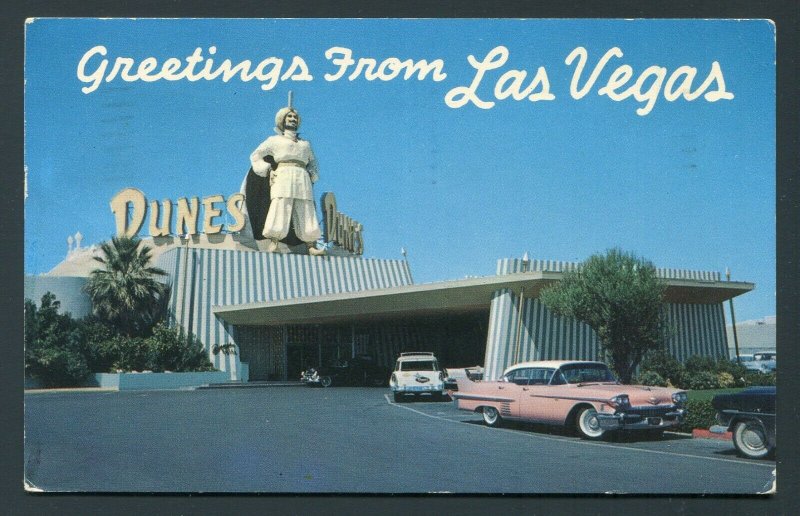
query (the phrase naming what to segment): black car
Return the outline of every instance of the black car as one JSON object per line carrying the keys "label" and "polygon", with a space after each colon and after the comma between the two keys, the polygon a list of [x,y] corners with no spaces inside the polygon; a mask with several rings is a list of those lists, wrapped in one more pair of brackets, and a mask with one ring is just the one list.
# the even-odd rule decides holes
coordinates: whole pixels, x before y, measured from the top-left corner
{"label": "black car", "polygon": [[748,458],[764,458],[772,455],[776,446],[775,427],[776,387],[752,387],[737,393],[716,395],[712,401],[712,405],[717,411],[717,418],[720,424],[727,427],[728,431],[732,432],[734,446],[739,454]]}
{"label": "black car", "polygon": [[307,385],[327,387],[334,385],[367,386],[386,386],[391,372],[388,368],[378,365],[370,355],[358,355],[352,358],[335,360],[326,366],[308,369],[302,372],[300,380]]}

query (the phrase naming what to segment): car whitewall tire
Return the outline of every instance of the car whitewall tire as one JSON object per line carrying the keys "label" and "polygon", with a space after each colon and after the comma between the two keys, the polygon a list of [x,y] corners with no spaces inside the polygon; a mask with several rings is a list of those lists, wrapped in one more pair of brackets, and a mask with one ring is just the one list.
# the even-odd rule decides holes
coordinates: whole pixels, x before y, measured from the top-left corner
{"label": "car whitewall tire", "polygon": [[594,440],[600,439],[606,431],[601,427],[597,415],[596,409],[587,407],[582,409],[578,412],[576,420],[577,422],[576,426],[578,431],[583,438]]}
{"label": "car whitewall tire", "polygon": [[745,421],[737,424],[734,429],[733,434],[733,440],[736,450],[743,456],[754,459],[758,459],[766,457],[771,451],[767,443],[766,434],[761,423],[754,421]]}
{"label": "car whitewall tire", "polygon": [[502,419],[498,411],[493,407],[483,407],[482,413],[484,421],[488,427],[499,427],[502,423]]}

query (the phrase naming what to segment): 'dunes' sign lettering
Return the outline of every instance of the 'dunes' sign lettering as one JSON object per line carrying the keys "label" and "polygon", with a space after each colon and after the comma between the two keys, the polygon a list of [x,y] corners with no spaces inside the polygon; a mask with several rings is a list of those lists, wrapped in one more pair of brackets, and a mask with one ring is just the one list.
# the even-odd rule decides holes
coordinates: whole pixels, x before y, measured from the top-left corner
{"label": "'dunes' sign lettering", "polygon": [[[177,216],[174,223],[175,233],[182,236],[196,235],[200,232],[207,234],[216,234],[222,232],[223,224],[215,220],[223,215],[222,206],[235,220],[225,228],[229,232],[241,231],[245,226],[245,216],[242,210],[245,197],[239,192],[228,197],[227,202],[222,195],[212,195],[203,198],[202,203],[203,210],[202,231],[198,231],[198,223],[201,203],[197,197],[188,198],[179,198],[177,204]],[[115,217],[117,235],[131,237],[137,235],[142,228],[148,209],[147,199],[140,190],[128,187],[122,190],[112,198],[110,205]],[[173,202],[168,198],[160,202],[156,200],[150,201],[149,206],[150,215],[149,226],[149,235],[155,237],[172,235],[173,219]],[[129,206],[133,207],[129,215]]]}
{"label": "'dunes' sign lettering", "polygon": [[352,253],[359,255],[363,254],[363,228],[362,224],[343,214],[337,211],[336,200],[333,192],[326,192],[322,197],[322,206],[324,225],[324,239],[328,242],[335,242],[341,247]]}
{"label": "'dunes' sign lettering", "polygon": [[[223,228],[231,234],[243,230],[246,224],[246,215],[243,210],[245,197],[243,193],[234,193],[226,199],[221,195],[217,194],[204,197],[202,201],[196,197],[178,199],[173,218],[173,202],[169,199],[147,201],[145,194],[136,188],[128,187],[116,194],[110,203],[111,210],[115,217],[116,235],[131,237],[138,235],[144,224],[148,211],[150,215],[148,227],[150,236],[157,237],[173,235],[192,236],[199,233],[212,234],[222,233]],[[334,242],[340,247],[354,254],[363,255],[363,225],[337,211],[335,195],[331,192],[326,192],[322,197],[322,201],[325,231],[324,238],[326,242]],[[226,212],[233,219],[231,223],[225,224],[220,220]]]}

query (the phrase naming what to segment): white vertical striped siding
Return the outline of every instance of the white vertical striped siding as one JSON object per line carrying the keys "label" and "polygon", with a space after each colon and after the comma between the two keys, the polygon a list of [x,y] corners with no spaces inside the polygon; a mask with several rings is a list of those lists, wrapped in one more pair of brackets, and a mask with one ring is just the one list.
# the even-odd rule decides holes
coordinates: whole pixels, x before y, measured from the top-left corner
{"label": "white vertical striped siding", "polygon": [[495,292],[491,301],[486,350],[484,364],[484,377],[490,379],[497,379],[513,359],[513,353],[516,342],[516,332],[518,317],[518,302],[519,296],[510,289],[502,289]]}
{"label": "white vertical striped siding", "polygon": [[[523,308],[522,333],[519,360],[515,360],[513,354],[516,344],[516,332],[518,301],[518,294],[506,289],[496,292],[492,301],[485,362],[485,377],[490,380],[499,378],[503,370],[518,361],[535,360],[560,360],[564,359],[601,360],[599,343],[595,332],[587,325],[571,318],[556,316],[537,299],[525,299]],[[727,338],[725,332],[724,309],[721,304],[666,304],[664,313],[667,324],[668,349],[678,360],[683,361],[693,355],[700,355],[718,357],[727,356]]]}
{"label": "white vertical striped siding", "polygon": [[[568,262],[552,260],[530,260],[526,270],[521,259],[500,259],[497,264],[496,273],[499,275],[523,272],[523,270],[532,271],[564,272],[577,270],[580,266],[580,262]],[[664,279],[687,279],[705,281],[721,281],[721,275],[719,272],[711,271],[704,271],[673,269],[656,268],[657,277]]]}
{"label": "white vertical striped siding", "polygon": [[666,309],[667,329],[666,329],[671,351],[678,360],[683,361],[693,355],[701,355],[717,357],[726,356],[727,344],[727,336],[725,332],[724,309],[722,303],[706,305],[694,304],[668,305]]}
{"label": "white vertical striped siding", "polygon": [[[496,379],[500,377],[504,369],[517,361],[560,359],[601,360],[599,343],[595,332],[585,324],[571,318],[558,317],[553,314],[537,299],[525,299],[523,308],[522,335],[518,360],[513,356],[516,345],[519,294],[506,289],[496,291],[491,303],[489,328],[487,339],[485,365],[485,379]],[[669,350],[678,360],[684,361],[692,355],[727,356],[727,340],[723,305],[719,304],[667,304],[664,310]],[[656,269],[657,275],[664,279],[689,279],[705,281],[720,281],[720,272],[671,269]],[[561,272],[577,270],[579,263],[548,260],[529,260],[527,270]],[[497,275],[523,272],[523,261],[519,259],[500,259],[497,264]]]}
{"label": "white vertical striped siding", "polygon": [[195,334],[203,343],[215,367],[231,372],[234,378],[238,367],[238,355],[214,355],[211,351],[214,346],[234,343],[232,328],[214,316],[210,309],[214,306],[281,300],[303,297],[407,285],[412,284],[409,266],[404,260],[378,260],[356,257],[314,256],[181,247],[166,252],[159,256],[157,265],[167,271],[172,287],[170,306],[174,323]]}

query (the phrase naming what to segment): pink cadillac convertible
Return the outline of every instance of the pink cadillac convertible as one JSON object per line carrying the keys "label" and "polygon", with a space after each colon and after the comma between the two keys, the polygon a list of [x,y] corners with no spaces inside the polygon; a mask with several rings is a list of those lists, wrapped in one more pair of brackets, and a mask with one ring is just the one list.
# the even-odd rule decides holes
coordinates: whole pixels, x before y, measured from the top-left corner
{"label": "pink cadillac convertible", "polygon": [[678,425],[685,416],[686,393],[677,389],[620,384],[604,363],[583,361],[538,361],[520,363],[506,369],[500,381],[471,381],[467,379],[459,379],[458,391],[452,394],[459,409],[482,413],[486,424],[493,427],[501,425],[505,419],[573,427],[586,439],[600,439],[606,431],[623,429],[644,430],[654,434],[662,434],[665,429]]}

